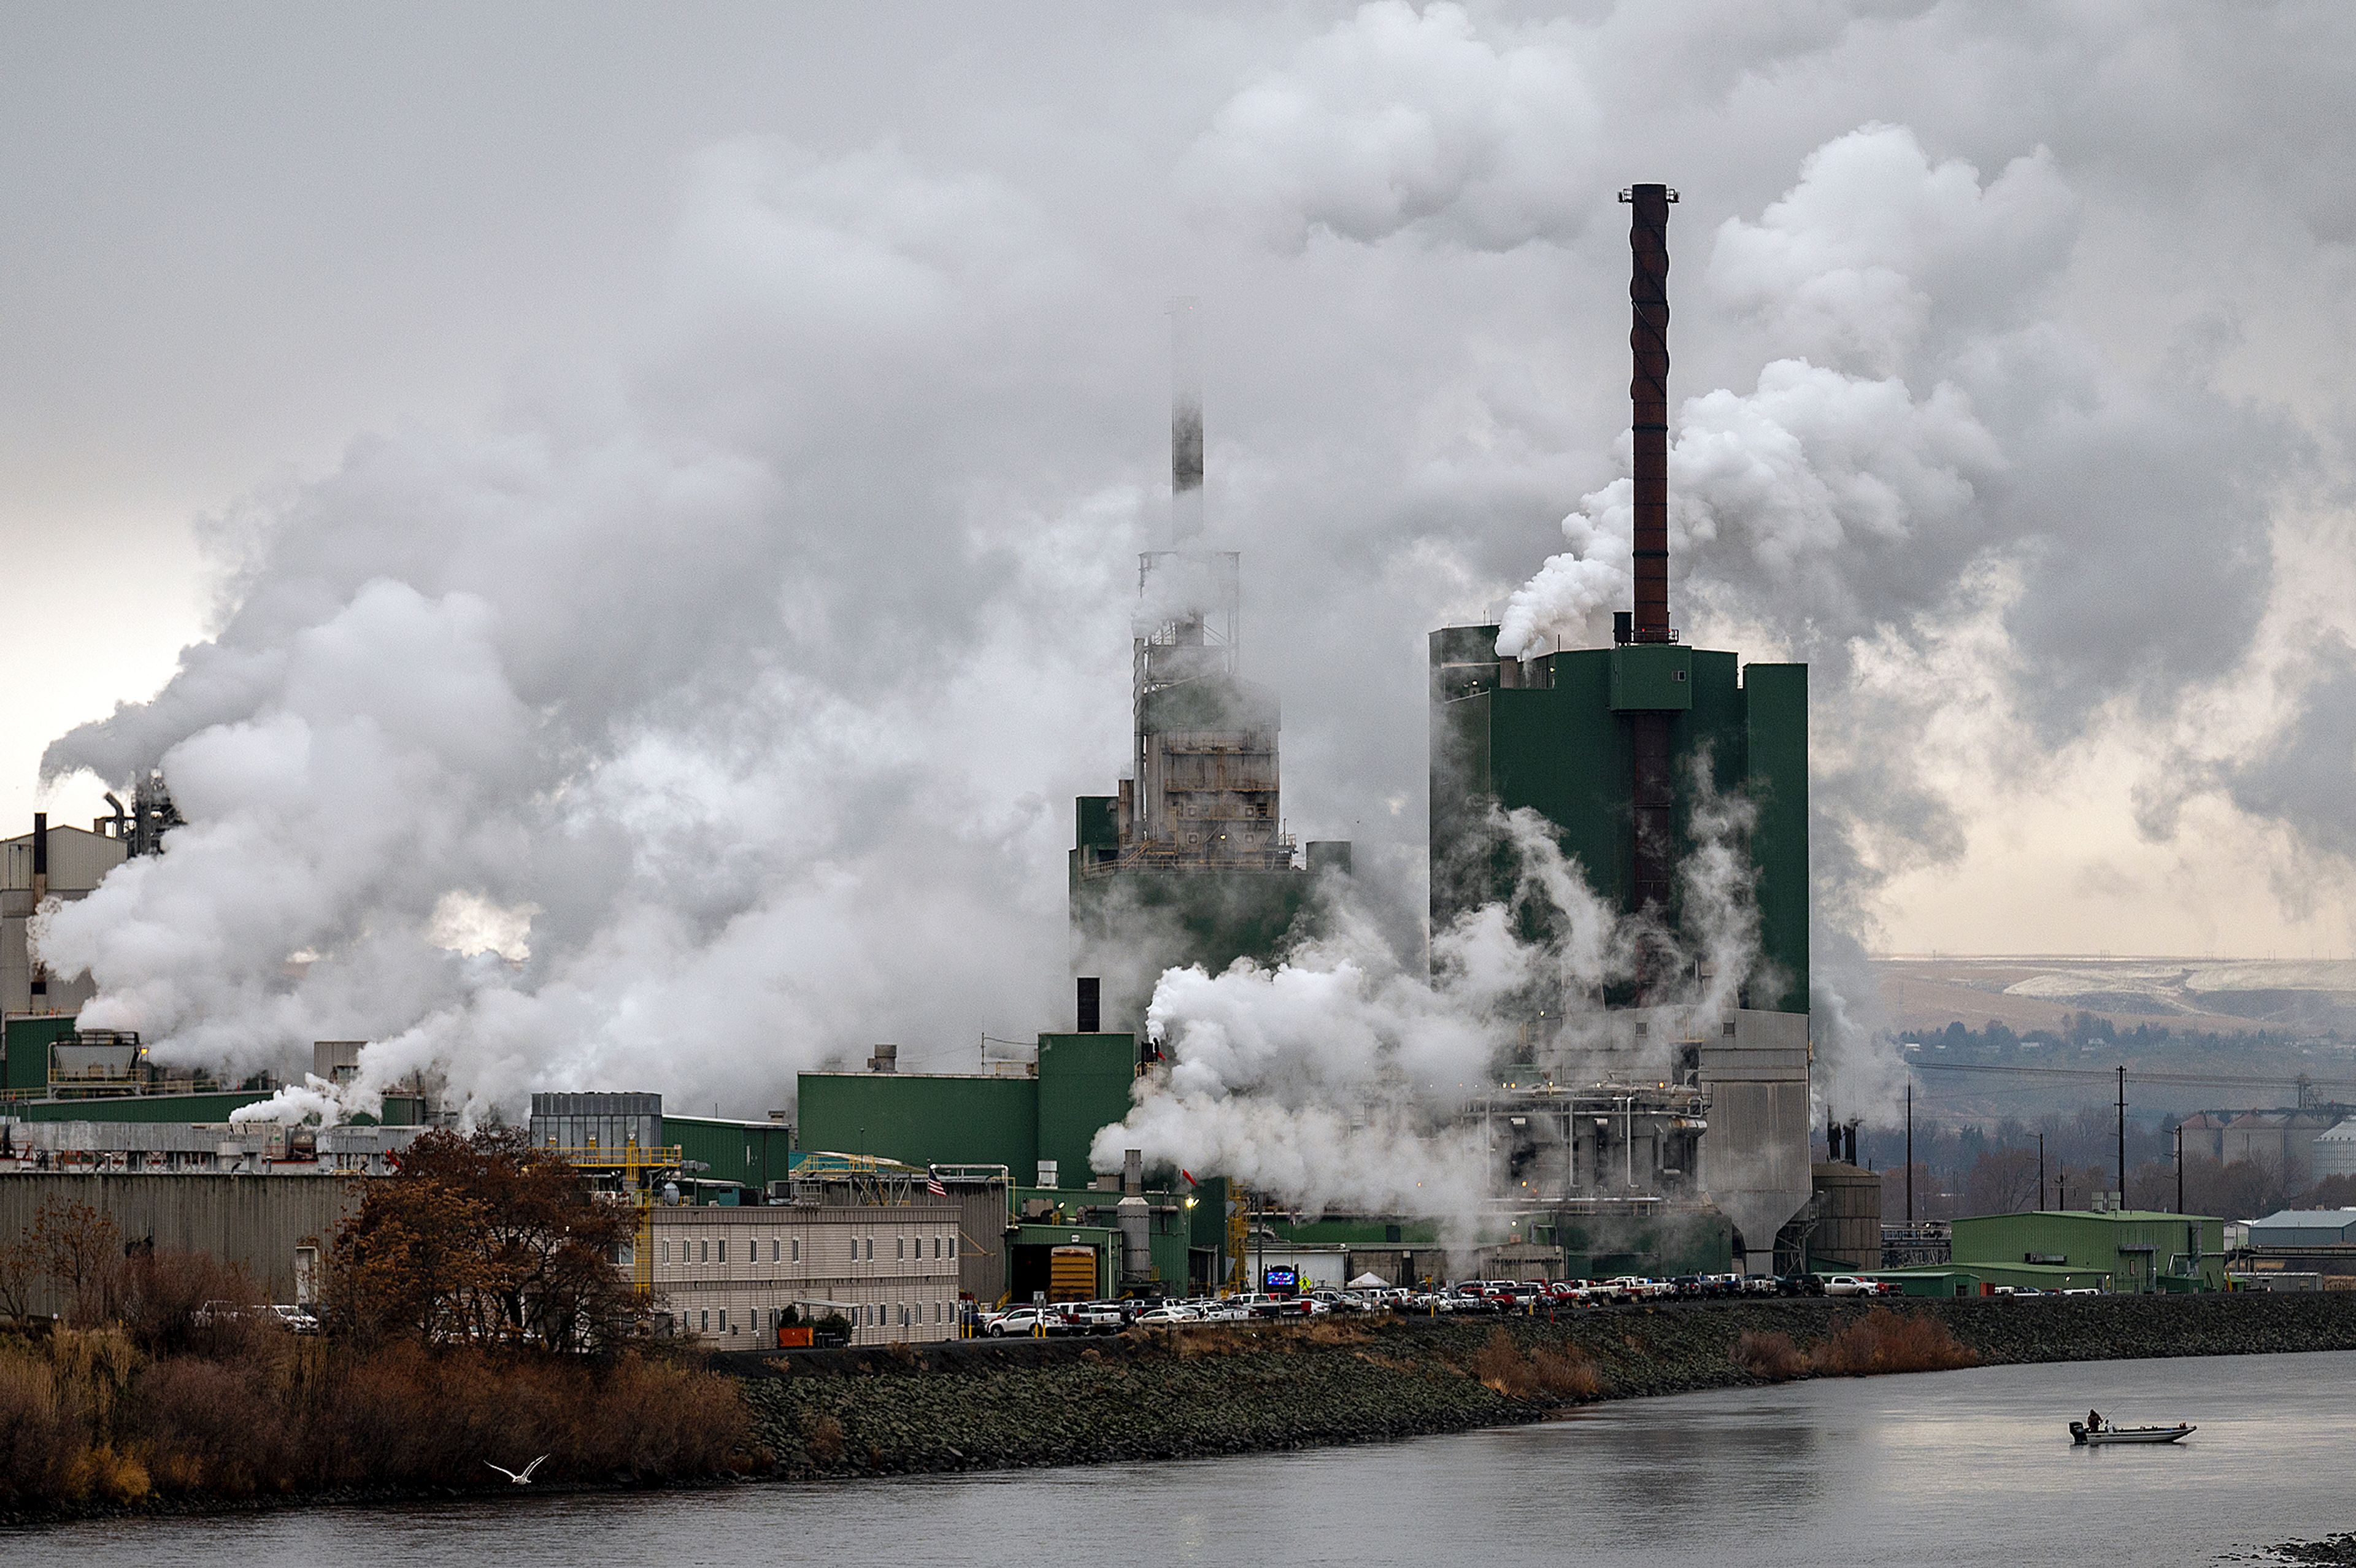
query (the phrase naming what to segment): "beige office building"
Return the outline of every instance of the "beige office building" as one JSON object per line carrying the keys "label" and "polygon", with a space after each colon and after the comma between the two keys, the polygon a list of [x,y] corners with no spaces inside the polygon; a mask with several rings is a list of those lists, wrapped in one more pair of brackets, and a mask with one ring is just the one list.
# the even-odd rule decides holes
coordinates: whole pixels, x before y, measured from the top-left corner
{"label": "beige office building", "polygon": [[704,1340],[717,1349],[754,1349],[775,1344],[774,1330],[788,1307],[799,1307],[804,1320],[835,1309],[852,1323],[854,1344],[923,1342],[956,1337],[958,1302],[958,1207],[944,1200],[913,1206],[659,1206],[651,1211],[652,1284],[664,1299],[673,1332]]}

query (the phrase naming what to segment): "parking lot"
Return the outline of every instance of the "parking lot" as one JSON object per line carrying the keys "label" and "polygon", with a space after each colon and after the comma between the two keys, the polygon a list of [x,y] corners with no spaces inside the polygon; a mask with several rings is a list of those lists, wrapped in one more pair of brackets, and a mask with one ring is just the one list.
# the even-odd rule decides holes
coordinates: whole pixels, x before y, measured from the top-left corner
{"label": "parking lot", "polygon": [[1416,1287],[1317,1288],[1292,1294],[1246,1293],[1216,1296],[1148,1298],[1023,1305],[978,1315],[969,1330],[974,1337],[996,1339],[1119,1333],[1131,1327],[1182,1328],[1199,1326],[1298,1322],[1333,1315],[1460,1316],[1548,1316],[1639,1304],[1709,1302],[1783,1296],[1897,1295],[1896,1285],[1847,1276],[1724,1275],[1659,1279],[1626,1275],[1610,1280],[1547,1282],[1477,1280]]}

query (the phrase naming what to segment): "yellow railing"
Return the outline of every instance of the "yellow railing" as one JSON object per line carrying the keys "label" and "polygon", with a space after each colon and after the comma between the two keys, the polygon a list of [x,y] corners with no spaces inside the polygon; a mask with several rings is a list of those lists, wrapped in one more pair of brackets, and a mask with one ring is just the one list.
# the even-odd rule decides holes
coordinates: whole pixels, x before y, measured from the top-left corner
{"label": "yellow railing", "polygon": [[93,1078],[51,1072],[43,1087],[27,1087],[0,1091],[0,1104],[16,1104],[39,1102],[229,1093],[219,1080],[209,1078],[155,1078],[148,1077]]}

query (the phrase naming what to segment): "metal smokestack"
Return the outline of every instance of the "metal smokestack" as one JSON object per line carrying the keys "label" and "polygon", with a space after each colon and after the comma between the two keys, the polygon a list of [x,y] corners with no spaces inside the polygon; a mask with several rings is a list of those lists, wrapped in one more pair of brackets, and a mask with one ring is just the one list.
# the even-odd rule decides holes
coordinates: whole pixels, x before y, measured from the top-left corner
{"label": "metal smokestack", "polygon": [[[1632,395],[1633,465],[1633,607],[1626,639],[1636,644],[1667,644],[1676,637],[1668,619],[1666,497],[1668,326],[1666,223],[1677,193],[1664,185],[1644,184],[1623,189],[1620,200],[1631,206]],[[1635,913],[1665,912],[1671,903],[1675,796],[1668,713],[1641,709],[1631,714],[1632,784],[1632,894]],[[1656,954],[1644,964],[1641,987],[1649,997],[1666,981]]]}
{"label": "metal smokestack", "polygon": [[1142,1180],[1141,1150],[1124,1150],[1122,1187],[1124,1195],[1115,1206],[1116,1222],[1121,1243],[1120,1273],[1124,1283],[1133,1286],[1151,1279],[1152,1272],[1151,1236],[1151,1208],[1141,1195]]}
{"label": "metal smokestack", "polygon": [[[33,818],[32,845],[32,895],[34,907],[37,912],[48,895],[48,815],[37,812]],[[28,991],[32,996],[46,997],[48,991],[46,966],[35,956],[30,966]]]}
{"label": "metal smokestack", "polygon": [[1675,640],[1668,615],[1666,493],[1668,329],[1666,229],[1669,206],[1678,201],[1677,193],[1663,184],[1640,184],[1622,190],[1620,200],[1631,206],[1632,305],[1633,495],[1633,640],[1644,644]]}
{"label": "metal smokestack", "polygon": [[1171,448],[1173,545],[1183,548],[1198,539],[1204,531],[1205,439],[1202,389],[1194,337],[1194,299],[1180,297],[1172,303],[1172,387]]}

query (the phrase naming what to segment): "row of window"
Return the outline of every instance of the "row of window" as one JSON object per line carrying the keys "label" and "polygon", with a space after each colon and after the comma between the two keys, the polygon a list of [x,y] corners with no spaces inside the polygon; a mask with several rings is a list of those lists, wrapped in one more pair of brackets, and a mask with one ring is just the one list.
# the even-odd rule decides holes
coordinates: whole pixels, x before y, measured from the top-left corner
{"label": "row of window", "polygon": [[[895,1310],[899,1328],[911,1328],[925,1322],[925,1303],[893,1306],[889,1304],[853,1305],[851,1312],[853,1328],[891,1326]],[[732,1328],[729,1308],[716,1309],[718,1334],[756,1330],[766,1318],[768,1328],[783,1326],[787,1308],[757,1310]],[[693,1331],[706,1335],[713,1333],[714,1308],[671,1314],[674,1331],[688,1332],[693,1318]],[[931,1322],[937,1326],[948,1321],[946,1303],[931,1303]]]}
{"label": "row of window", "polygon": [[[724,1237],[657,1242],[656,1263],[728,1263],[728,1241]],[[801,1262],[803,1245],[798,1238],[786,1240],[782,1258],[780,1239],[772,1237],[767,1239],[767,1262]],[[925,1255],[926,1238],[894,1238],[894,1257],[895,1261],[921,1260]],[[950,1260],[957,1258],[956,1236],[930,1238],[931,1258]],[[864,1261],[875,1260],[875,1237],[851,1239],[851,1262],[862,1261],[862,1240],[864,1243]],[[753,1238],[745,1243],[745,1262],[761,1262],[762,1238]]]}

